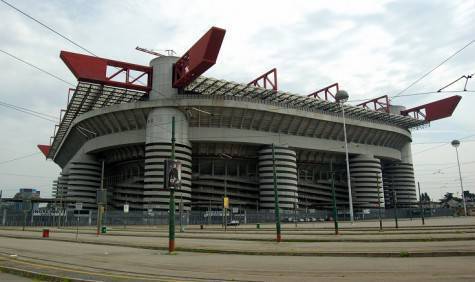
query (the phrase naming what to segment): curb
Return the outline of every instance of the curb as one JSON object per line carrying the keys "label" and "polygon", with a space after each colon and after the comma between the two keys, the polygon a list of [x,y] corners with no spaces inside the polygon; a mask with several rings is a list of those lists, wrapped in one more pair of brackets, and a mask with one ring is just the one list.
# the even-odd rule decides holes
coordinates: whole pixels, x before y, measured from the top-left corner
{"label": "curb", "polygon": [[61,282],[100,282],[97,280],[92,280],[73,278],[65,276],[59,276],[32,271],[21,269],[20,268],[3,266],[0,265],[0,272],[11,274],[28,278],[35,279],[42,281]]}
{"label": "curb", "polygon": [[[441,251],[419,252],[413,252],[402,250],[399,252],[293,252],[283,251],[279,252],[267,251],[251,251],[229,250],[221,250],[213,249],[177,247],[175,251],[199,253],[220,254],[247,255],[266,256],[294,256],[317,257],[440,257],[463,256],[475,256],[475,251]],[[101,245],[154,250],[168,250],[168,247],[151,246],[115,243],[109,242],[96,242],[80,240],[58,239],[51,239],[53,238],[44,239],[24,236],[22,237],[17,237],[4,235],[0,235],[0,237],[4,237],[18,239],[26,239],[43,240],[64,242],[97,245]]]}

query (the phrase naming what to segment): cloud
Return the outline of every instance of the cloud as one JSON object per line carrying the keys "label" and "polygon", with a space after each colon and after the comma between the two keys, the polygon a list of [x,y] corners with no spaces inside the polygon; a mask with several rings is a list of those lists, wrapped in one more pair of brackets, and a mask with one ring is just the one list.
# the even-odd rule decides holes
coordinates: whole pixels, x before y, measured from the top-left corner
{"label": "cloud", "polygon": [[[135,46],[156,49],[173,49],[179,54],[184,52],[212,25],[226,28],[227,32],[218,63],[206,75],[246,83],[274,66],[278,68],[280,88],[296,93],[306,94],[336,81],[351,94],[351,99],[370,98],[386,94],[394,95],[465,44],[474,39],[472,26],[475,18],[475,3],[471,1],[219,1],[35,1],[31,0],[14,3],[20,8],[73,39],[100,56],[147,65],[151,56],[134,50]],[[0,48],[13,53],[71,82],[75,79],[59,58],[59,50],[84,51],[2,4],[0,8],[0,16],[5,24],[0,26]],[[0,53],[2,90],[0,100],[56,115],[65,104],[68,86]],[[36,150],[36,144],[48,143],[54,124],[0,107],[0,123],[2,142],[0,149],[0,161],[16,157]],[[474,94],[464,94],[462,101],[452,118],[434,122],[429,128],[413,132],[414,142],[449,140],[463,137],[475,131],[471,106],[475,101]],[[464,74],[475,72],[475,43],[405,93],[423,92],[436,90]],[[51,162],[45,162],[41,157],[8,164],[8,173],[32,174],[55,178],[60,170]],[[447,146],[414,155],[414,164],[454,162],[453,148]],[[2,186],[12,190],[24,186],[40,186],[43,194],[50,194],[49,186],[44,179],[26,178],[0,175]],[[442,189],[432,182],[432,177],[422,174],[417,178],[435,199],[448,190],[455,193],[456,185]],[[438,95],[399,97],[393,102],[413,106],[438,99]],[[465,162],[472,160],[475,155],[474,143],[465,143],[460,149]],[[424,149],[424,145],[413,145],[414,152]],[[474,169],[468,165],[463,172],[469,175]],[[453,178],[457,173],[450,169],[446,174]],[[467,182],[467,189],[475,190],[472,183]],[[475,84],[472,80],[468,86],[475,91]],[[460,89],[461,85],[455,85],[452,90]]]}

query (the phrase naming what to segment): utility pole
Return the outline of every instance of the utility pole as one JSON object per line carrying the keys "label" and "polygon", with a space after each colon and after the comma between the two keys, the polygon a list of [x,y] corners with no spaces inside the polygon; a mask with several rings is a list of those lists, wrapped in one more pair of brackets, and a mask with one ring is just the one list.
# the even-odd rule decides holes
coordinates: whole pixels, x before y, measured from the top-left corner
{"label": "utility pole", "polygon": [[333,213],[334,223],[335,235],[339,235],[338,218],[336,202],[336,194],[334,182],[334,173],[333,169],[332,162],[330,162],[330,170],[331,180],[332,198],[332,203]]}
{"label": "utility pole", "polygon": [[180,222],[180,232],[184,232],[183,221],[182,223],[183,215],[182,217],[183,211],[183,203],[182,194],[180,191],[180,204],[179,208],[180,218],[179,224]]}
{"label": "utility pole", "polygon": [[[175,250],[175,204],[174,191],[175,187],[171,187],[170,191],[169,204],[169,244],[168,248],[170,254],[171,253]],[[175,162],[175,116],[172,116],[172,126],[171,147],[171,160]]]}
{"label": "utility pole", "polygon": [[[225,165],[224,182],[224,199],[228,198],[227,197],[227,163],[225,160]],[[225,205],[223,200],[223,205],[224,219],[224,223],[225,233],[227,230],[227,207]],[[229,202],[228,203],[229,205]]]}
{"label": "utility pole", "polygon": [[394,210],[395,226],[397,230],[398,228],[398,217],[397,212],[398,214],[397,203],[397,191],[393,190],[393,196]]}
{"label": "utility pole", "polygon": [[380,182],[379,175],[380,174],[376,173],[377,182],[378,196],[378,208],[379,226],[379,230],[380,232],[383,231],[382,221],[381,208],[381,195]]}
{"label": "utility pole", "polygon": [[276,233],[276,240],[277,242],[281,242],[281,232],[280,217],[279,198],[277,186],[276,163],[275,165],[275,146],[273,142],[272,147],[272,153],[273,173],[274,194],[275,209],[275,213]]}
{"label": "utility pole", "polygon": [[419,199],[420,209],[421,215],[422,225],[425,225],[424,210],[422,203],[422,201],[420,189],[420,184],[418,181],[417,185],[418,183],[418,189]]}
{"label": "utility pole", "polygon": [[102,160],[101,171],[101,177],[100,190],[98,200],[97,222],[97,226],[96,235],[99,236],[101,231],[102,219],[102,214],[104,209],[103,205],[104,193],[104,168],[105,160]]}
{"label": "utility pole", "polygon": [[[298,227],[297,222],[298,224],[297,215],[297,202],[294,202],[294,216],[295,228],[297,228]],[[296,192],[294,192],[294,198],[296,198]]]}

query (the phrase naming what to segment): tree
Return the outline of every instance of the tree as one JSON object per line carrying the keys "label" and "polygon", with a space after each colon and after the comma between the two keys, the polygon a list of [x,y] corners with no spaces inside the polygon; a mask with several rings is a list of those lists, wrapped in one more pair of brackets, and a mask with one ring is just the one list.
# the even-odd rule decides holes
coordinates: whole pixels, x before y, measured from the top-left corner
{"label": "tree", "polygon": [[453,195],[453,193],[446,192],[443,198],[443,199],[440,200],[440,203],[446,203],[453,199],[455,199]]}
{"label": "tree", "polygon": [[430,203],[431,200],[429,195],[425,192],[423,193],[422,193],[420,197],[421,197],[421,202],[424,203]]}
{"label": "tree", "polygon": [[475,195],[474,193],[470,193],[470,191],[466,190],[464,192],[464,197],[466,202],[474,202],[475,200]]}

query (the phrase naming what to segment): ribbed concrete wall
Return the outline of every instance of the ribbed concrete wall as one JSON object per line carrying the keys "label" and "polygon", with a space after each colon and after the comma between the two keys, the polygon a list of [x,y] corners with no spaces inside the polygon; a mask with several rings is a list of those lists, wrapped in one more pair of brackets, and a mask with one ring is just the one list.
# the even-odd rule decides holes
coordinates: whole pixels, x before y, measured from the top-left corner
{"label": "ribbed concrete wall", "polygon": [[392,163],[384,166],[383,171],[383,176],[384,190],[386,202],[386,207],[393,207],[393,191],[397,192],[396,193],[396,197],[398,206],[402,207],[413,206],[417,204],[417,200],[415,183],[413,165],[409,163]]}
{"label": "ribbed concrete wall", "polygon": [[[196,208],[202,208],[207,209],[211,203],[213,208],[220,207],[223,205],[224,189],[224,183],[225,179],[223,175],[196,175],[197,177],[193,181],[192,195],[193,207]],[[237,177],[227,176],[226,179],[227,195],[230,201],[229,203],[231,207],[239,207],[249,209],[258,209],[259,193],[258,185],[255,181],[242,177]]]}
{"label": "ribbed concrete wall", "polygon": [[380,160],[370,155],[360,155],[350,159],[350,170],[352,187],[353,203],[354,208],[370,208],[384,207],[384,196],[382,182],[383,180]]}
{"label": "ribbed concrete wall", "polygon": [[[100,189],[101,173],[101,163],[88,156],[81,156],[80,160],[73,160],[69,168],[69,174],[67,180],[67,190],[65,198],[73,202],[78,202],[83,203],[83,209],[92,209],[97,208],[96,198],[97,190]],[[69,203],[69,208],[74,207],[74,203]]]}
{"label": "ribbed concrete wall", "polygon": [[[168,210],[169,206],[169,191],[164,189],[163,177],[164,169],[164,159],[170,159],[171,153],[171,143],[148,143],[145,148],[145,160],[144,183],[143,199],[144,203],[144,208],[151,208],[161,210]],[[176,144],[175,149],[175,156],[176,160],[181,162],[182,166],[182,182],[181,191],[176,191],[175,196],[176,207],[178,210],[178,206],[181,196],[182,198],[185,210],[190,210],[191,177],[191,148],[182,144]]]}
{"label": "ribbed concrete wall", "polygon": [[[295,151],[285,147],[275,147],[275,160],[277,180],[277,187],[279,195],[279,207],[283,209],[294,209],[294,203],[297,203],[298,196],[297,185],[297,172],[296,155]],[[265,209],[273,209],[275,203],[273,177],[273,167],[272,148],[268,146],[266,148],[259,150],[259,181],[260,203],[260,208]]]}
{"label": "ribbed concrete wall", "polygon": [[175,159],[181,162],[182,166],[182,184],[181,191],[176,191],[175,196],[176,208],[179,209],[179,205],[180,199],[182,199],[185,211],[190,209],[191,186],[191,172],[192,168],[191,159],[191,146],[188,140],[188,125],[186,117],[181,111],[173,108],[160,108],[150,112],[147,119],[145,153],[144,180],[144,208],[149,208],[161,210],[169,210],[169,191],[164,190],[163,176],[164,174],[164,160],[171,159],[172,117],[175,117]]}

